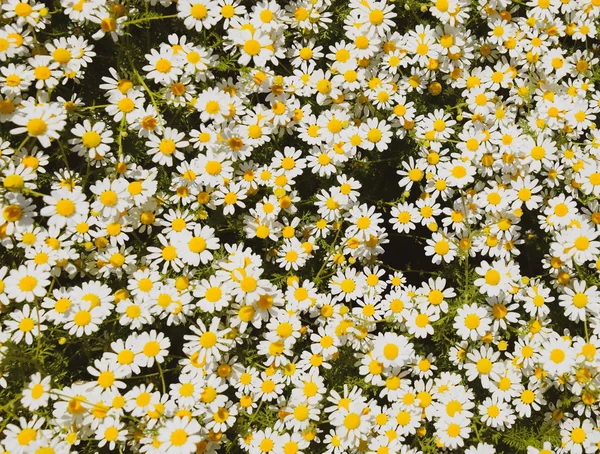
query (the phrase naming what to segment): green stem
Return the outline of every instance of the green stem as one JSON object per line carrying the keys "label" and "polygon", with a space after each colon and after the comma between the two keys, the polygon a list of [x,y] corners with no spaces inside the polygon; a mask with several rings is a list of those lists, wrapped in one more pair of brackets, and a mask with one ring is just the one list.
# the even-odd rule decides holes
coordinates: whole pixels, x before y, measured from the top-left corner
{"label": "green stem", "polygon": [[64,147],[61,141],[57,141],[62,154],[63,162],[64,162],[66,167],[69,172],[69,175],[71,175],[71,171],[69,165],[66,153],[64,149]]}
{"label": "green stem", "polygon": [[25,195],[30,195],[38,197],[44,197],[47,195],[28,188],[23,188],[21,192]]}
{"label": "green stem", "polygon": [[42,337],[40,317],[40,311],[38,302],[36,297],[34,301],[36,311],[37,323],[36,349],[35,352],[36,358],[36,362],[38,362],[40,366],[39,372],[43,375],[45,375],[44,368],[44,363],[41,353],[40,355],[41,349],[41,343]]}
{"label": "green stem", "polygon": [[25,145],[29,140],[32,137],[28,136],[19,144],[19,145],[15,151],[15,153],[18,153]]}
{"label": "green stem", "polygon": [[81,111],[85,111],[89,110],[102,109],[110,106],[112,104],[106,104],[102,105],[94,105],[86,107],[84,107],[80,109],[77,110]]}
{"label": "green stem", "polygon": [[162,386],[162,390],[163,394],[166,394],[166,385],[164,377],[163,371],[159,362],[157,360],[157,364],[161,381]]}
{"label": "green stem", "polygon": [[158,16],[154,16],[141,18],[130,21],[123,22],[121,25],[124,26],[133,25],[135,24],[142,23],[154,20],[158,20],[175,18],[179,15],[176,14],[172,14],[174,15]]}
{"label": "green stem", "polygon": [[118,144],[118,148],[117,153],[119,158],[119,162],[123,160],[123,132],[125,124],[125,116],[123,116],[123,117],[120,124],[119,131]]}
{"label": "green stem", "polygon": [[318,271],[313,280],[317,280],[323,271],[327,263],[327,259],[329,254],[333,251],[334,248],[338,238],[341,231],[341,225],[340,228],[337,230],[336,235],[333,241],[330,245],[330,247],[326,254],[325,259],[324,257],[323,263],[321,267]]}
{"label": "green stem", "polygon": [[158,105],[154,95],[146,83],[143,77],[141,77],[129,55],[126,55],[133,73],[147,92],[150,98],[152,104],[156,111],[159,118],[159,124],[162,132],[164,133],[164,128],[162,119]]}

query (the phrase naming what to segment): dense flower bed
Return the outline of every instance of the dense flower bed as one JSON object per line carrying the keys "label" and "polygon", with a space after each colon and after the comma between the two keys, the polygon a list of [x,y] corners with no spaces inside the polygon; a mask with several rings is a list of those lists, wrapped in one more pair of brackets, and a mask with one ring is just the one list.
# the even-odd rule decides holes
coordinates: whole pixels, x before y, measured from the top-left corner
{"label": "dense flower bed", "polygon": [[0,9],[0,450],[14,454],[119,452],[170,453],[468,453],[591,453],[599,451],[600,282],[600,136],[595,122],[600,108],[597,28],[599,0],[274,1],[208,0],[3,0]]}

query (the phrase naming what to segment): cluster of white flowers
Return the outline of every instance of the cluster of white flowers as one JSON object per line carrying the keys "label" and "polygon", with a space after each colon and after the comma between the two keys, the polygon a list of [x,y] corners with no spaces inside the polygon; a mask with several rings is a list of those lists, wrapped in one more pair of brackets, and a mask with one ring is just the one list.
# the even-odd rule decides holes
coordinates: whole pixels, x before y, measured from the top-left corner
{"label": "cluster of white flowers", "polygon": [[[499,453],[536,428],[545,432],[525,447],[527,454],[600,452],[600,136],[595,121],[600,109],[597,26],[600,15],[599,0],[438,0],[427,2],[296,0],[291,2],[226,0],[55,0],[53,8],[35,0],[5,0],[0,7],[0,452],[15,454],[113,451],[149,453],[403,453],[456,451],[471,454]],[[396,270],[386,258],[406,255],[406,263],[424,270]],[[414,242],[409,253],[397,249],[397,237]]]}

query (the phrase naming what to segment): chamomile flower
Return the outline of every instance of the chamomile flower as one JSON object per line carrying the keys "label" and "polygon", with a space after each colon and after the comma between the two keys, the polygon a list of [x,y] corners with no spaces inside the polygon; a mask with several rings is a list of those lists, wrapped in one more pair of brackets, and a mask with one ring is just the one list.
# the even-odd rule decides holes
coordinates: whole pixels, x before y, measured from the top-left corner
{"label": "chamomile flower", "polygon": [[502,292],[508,292],[512,287],[514,282],[519,276],[518,268],[512,263],[507,263],[503,260],[498,260],[490,264],[485,261],[475,270],[480,277],[475,280],[475,285],[479,287],[480,292],[492,296],[497,296]]}
{"label": "chamomile flower", "polygon": [[164,48],[159,51],[151,48],[151,53],[144,56],[149,63],[141,69],[148,72],[147,77],[157,83],[168,85],[175,82],[182,73],[182,69],[179,63],[180,57],[169,48]]}
{"label": "chamomile flower", "polygon": [[440,316],[438,311],[432,306],[422,306],[409,312],[406,318],[406,323],[408,332],[418,338],[424,338],[434,334],[434,330],[432,323],[439,320]]}
{"label": "chamomile flower", "polygon": [[12,333],[11,340],[16,344],[20,343],[22,339],[27,345],[31,345],[37,337],[41,336],[42,332],[48,329],[48,327],[42,323],[45,321],[45,312],[35,309],[32,310],[28,304],[25,304],[21,310],[15,310],[10,313],[10,319],[6,320],[4,324],[8,333]]}
{"label": "chamomile flower", "polygon": [[51,381],[51,376],[42,377],[39,372],[32,375],[27,386],[23,391],[23,396],[21,400],[22,405],[30,411],[34,411],[47,406],[51,396],[50,392],[52,388],[50,383]]}
{"label": "chamomile flower", "polygon": [[417,224],[421,219],[419,212],[414,205],[407,203],[402,203],[393,207],[390,213],[391,217],[390,222],[393,228],[400,233],[407,233],[415,229]]}
{"label": "chamomile flower", "polygon": [[600,311],[600,293],[596,286],[587,286],[585,281],[575,280],[572,285],[563,289],[564,293],[559,296],[559,305],[564,308],[564,313],[569,319],[577,322],[581,320],[585,321],[589,315],[597,315]]}
{"label": "chamomile flower", "polygon": [[188,341],[184,346],[185,350],[191,353],[198,353],[200,361],[205,361],[208,363],[218,360],[221,356],[223,351],[226,351],[231,343],[225,336],[231,329],[219,329],[220,319],[216,317],[213,317],[208,327],[200,320],[197,321],[198,326],[191,326],[190,329],[195,334],[191,335],[185,335],[184,339]]}
{"label": "chamomile flower", "polygon": [[45,104],[23,107],[19,110],[17,115],[12,118],[12,122],[16,124],[16,128],[10,130],[10,134],[20,134],[27,133],[29,137],[33,137],[38,140],[42,147],[47,148],[51,145],[51,141],[59,138],[59,134],[64,128],[66,115],[64,109],[53,103],[54,104]]}
{"label": "chamomile flower", "polygon": [[425,256],[433,256],[431,261],[435,264],[439,264],[443,261],[449,263],[453,261],[457,254],[458,247],[456,245],[451,239],[437,232],[432,235],[431,239],[427,239],[427,245],[425,248]]}
{"label": "chamomile flower", "polygon": [[164,426],[158,429],[158,440],[162,450],[168,451],[169,450],[184,453],[191,453],[196,450],[196,446],[202,439],[200,435],[201,427],[199,423],[192,418],[174,416],[176,417],[167,420]]}
{"label": "chamomile flower", "polygon": [[443,446],[451,449],[455,449],[464,446],[465,442],[464,440],[468,437],[471,431],[469,423],[469,419],[463,416],[459,416],[454,418],[441,418],[437,420],[435,424],[436,430],[436,434]]}
{"label": "chamomile flower", "polygon": [[175,241],[176,247],[180,252],[182,261],[188,265],[197,266],[201,263],[206,264],[210,262],[213,258],[213,251],[219,248],[219,239],[213,235],[215,232],[213,228],[206,226],[201,226],[197,224],[192,230],[183,232],[175,236]]}
{"label": "chamomile flower", "polygon": [[125,209],[128,205],[128,201],[126,195],[126,189],[127,185],[124,179],[117,179],[110,181],[107,177],[103,180],[98,182],[90,187],[91,192],[97,196],[96,201],[91,205],[92,210],[102,214],[106,218],[111,218],[117,215]]}
{"label": "chamomile flower", "polygon": [[178,17],[184,20],[184,25],[189,29],[193,29],[197,32],[199,32],[203,29],[209,29],[218,23],[219,19],[218,6],[216,1],[208,0],[183,0],[177,4]]}
{"label": "chamomile flower", "polygon": [[55,88],[58,84],[63,72],[59,71],[59,66],[58,62],[52,62],[52,58],[49,56],[36,55],[35,57],[29,59],[28,62],[33,69],[33,76],[35,80],[35,88],[40,89],[44,88],[51,89]]}
{"label": "chamomile flower", "polygon": [[92,125],[89,120],[85,119],[82,124],[77,124],[70,132],[76,137],[69,142],[72,146],[72,150],[82,156],[87,156],[91,159],[97,156],[95,155],[104,156],[110,151],[111,145],[114,141],[112,137],[112,132],[107,128],[105,123],[101,121]]}
{"label": "chamomile flower", "polygon": [[234,214],[236,206],[241,208],[245,208],[246,204],[242,201],[246,198],[246,189],[241,184],[235,183],[230,183],[229,185],[220,187],[214,194],[215,200],[215,205],[218,206],[223,205],[223,214],[226,216]]}
{"label": "chamomile flower", "polygon": [[488,312],[484,307],[480,307],[474,303],[470,305],[465,305],[458,309],[454,324],[457,334],[466,340],[470,339],[474,341],[479,339],[485,335],[490,328],[491,322]]}
{"label": "chamomile flower", "polygon": [[178,130],[169,127],[165,127],[161,138],[152,133],[148,136],[148,141],[146,141],[146,146],[149,147],[148,154],[152,156],[152,161],[161,165],[174,166],[174,158],[179,161],[184,158],[181,148],[186,148],[189,144],[188,140],[183,140],[185,137],[185,133],[177,131]]}
{"label": "chamomile flower", "polygon": [[84,195],[79,188],[73,191],[63,188],[53,192],[48,196],[43,197],[46,205],[39,213],[43,216],[48,216],[48,224],[57,228],[70,227],[75,225],[87,217],[89,204]]}
{"label": "chamomile flower", "polygon": [[358,274],[354,268],[348,268],[345,272],[339,271],[332,277],[329,283],[329,287],[334,298],[339,301],[349,301],[360,296],[365,290],[366,283],[363,275]]}
{"label": "chamomile flower", "polygon": [[412,361],[414,353],[413,347],[406,337],[399,335],[395,335],[391,333],[385,333],[387,334],[377,336],[374,341],[373,356],[386,366],[401,367]]}
{"label": "chamomile flower", "polygon": [[251,60],[256,66],[261,67],[265,66],[268,61],[270,61],[273,55],[273,42],[267,33],[259,29],[253,32],[247,28],[240,30],[230,30],[229,35],[234,45],[238,47],[240,54],[238,61],[241,65],[247,65]]}
{"label": "chamomile flower", "polygon": [[170,339],[161,332],[158,333],[154,330],[147,332],[143,332],[137,337],[136,342],[140,347],[140,350],[135,359],[136,363],[141,367],[152,367],[155,361],[158,363],[163,363],[168,353],[168,348],[170,347],[171,343]]}
{"label": "chamomile flower", "polygon": [[26,265],[20,265],[19,268],[11,270],[8,276],[4,281],[5,289],[8,298],[17,302],[26,301],[30,303],[36,298],[43,297],[46,295],[46,287],[50,286],[49,272],[40,270],[35,264],[30,262]]}
{"label": "chamomile flower", "polygon": [[468,361],[465,365],[468,380],[472,381],[476,379],[480,380],[483,386],[487,386],[491,380],[497,380],[501,369],[501,364],[497,361],[500,356],[500,352],[494,352],[492,348],[483,346],[479,349],[467,354]]}

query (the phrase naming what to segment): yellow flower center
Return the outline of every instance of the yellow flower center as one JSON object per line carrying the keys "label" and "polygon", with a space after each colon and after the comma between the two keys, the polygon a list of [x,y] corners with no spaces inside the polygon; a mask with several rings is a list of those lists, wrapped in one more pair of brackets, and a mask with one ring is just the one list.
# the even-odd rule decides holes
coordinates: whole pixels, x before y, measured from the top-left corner
{"label": "yellow flower center", "polygon": [[572,430],[571,434],[571,438],[574,443],[580,444],[584,442],[586,438],[586,434],[584,430],[579,427]]}
{"label": "yellow flower center", "polygon": [[392,344],[388,344],[384,347],[383,351],[384,357],[389,360],[393,360],[397,357],[399,353],[399,349],[396,345]]}
{"label": "yellow flower center", "polygon": [[69,199],[62,199],[57,202],[56,207],[56,211],[59,215],[67,217],[71,216],[75,211],[75,204]]}
{"label": "yellow flower center", "polygon": [[342,283],[341,284],[341,290],[345,293],[351,293],[355,290],[356,284],[353,280],[349,279],[344,279]]}
{"label": "yellow flower center", "polygon": [[583,308],[587,305],[588,299],[587,295],[581,292],[577,292],[573,297],[573,303],[575,307],[579,308]]}
{"label": "yellow flower center", "polygon": [[209,331],[204,333],[203,333],[200,338],[200,343],[203,348],[211,348],[216,345],[217,341],[217,335],[214,333]]}
{"label": "yellow flower center", "polygon": [[65,64],[69,62],[71,60],[72,56],[70,51],[64,48],[58,48],[53,52],[52,56],[54,60],[61,64]]}
{"label": "yellow flower center", "polygon": [[439,241],[435,245],[434,249],[435,253],[442,256],[448,253],[450,248],[448,241],[447,241],[443,239]]}
{"label": "yellow flower center", "polygon": [[261,46],[259,41],[254,39],[248,39],[244,44],[243,48],[245,53],[252,56],[258,55],[260,52]]}
{"label": "yellow flower center", "polygon": [[162,154],[166,155],[170,155],[174,153],[176,149],[176,145],[174,141],[171,139],[162,139],[159,145],[159,150]]}
{"label": "yellow flower center", "polygon": [[175,259],[177,256],[177,252],[176,247],[172,246],[166,246],[162,251],[162,255],[163,259],[167,261],[171,261]]}
{"label": "yellow flower center", "polygon": [[34,69],[34,77],[38,80],[46,80],[51,76],[51,72],[47,66],[40,66]]}
{"label": "yellow flower center", "polygon": [[491,361],[487,358],[483,357],[483,358],[479,359],[476,365],[476,367],[479,373],[484,375],[489,373],[492,369],[493,365]]}
{"label": "yellow flower center", "polygon": [[205,18],[206,17],[208,13],[207,9],[204,5],[200,4],[196,4],[191,7],[190,13],[193,18],[197,20],[201,20]]}
{"label": "yellow flower center", "polygon": [[576,239],[574,244],[577,250],[582,251],[586,250],[589,247],[590,243],[587,237],[583,236],[580,236]]}
{"label": "yellow flower center", "polygon": [[535,397],[535,395],[533,391],[529,390],[524,390],[521,395],[521,399],[524,403],[529,404],[530,404],[534,401]]}
{"label": "yellow flower center", "polygon": [[556,205],[554,209],[554,214],[560,217],[564,217],[568,212],[569,210],[567,205],[563,203],[560,203]]}
{"label": "yellow flower center", "polygon": [[73,320],[77,326],[84,326],[88,325],[91,321],[91,315],[89,311],[85,310],[82,310],[76,313]]}
{"label": "yellow flower center", "polygon": [[102,204],[109,207],[114,206],[117,202],[118,197],[116,192],[112,190],[107,190],[102,193],[100,197],[100,200]]}
{"label": "yellow flower center", "polygon": [[485,282],[489,285],[495,286],[496,285],[500,282],[501,278],[501,276],[499,272],[493,269],[491,269],[486,272],[485,277]]}
{"label": "yellow flower center", "polygon": [[460,429],[461,431],[460,425],[459,425],[455,423],[452,423],[448,425],[447,429],[447,433],[449,436],[454,438],[459,436],[460,434]]}
{"label": "yellow flower center", "polygon": [[[173,446],[182,446],[187,442],[188,436],[187,432],[183,429],[177,429],[171,433],[170,437],[170,441]],[[194,5],[197,6],[199,5]]]}
{"label": "yellow flower center", "polygon": [[43,119],[39,118],[34,118],[29,120],[26,127],[28,132],[32,136],[37,136],[41,135],[45,133],[47,129],[47,123]]}
{"label": "yellow flower center", "polygon": [[23,332],[28,332],[32,331],[35,326],[35,321],[31,318],[24,318],[19,324],[19,330]]}
{"label": "yellow flower center", "polygon": [[558,364],[563,362],[566,356],[563,350],[559,349],[553,349],[550,354],[550,358],[553,362]]}
{"label": "yellow flower center", "polygon": [[33,276],[26,275],[19,282],[18,286],[21,291],[26,292],[31,292],[37,285],[37,279]]}
{"label": "yellow flower center", "polygon": [[479,327],[480,323],[480,318],[478,315],[474,314],[469,314],[465,319],[465,326],[471,330],[476,329]]}
{"label": "yellow flower center", "polygon": [[162,73],[168,73],[170,70],[172,66],[170,61],[166,59],[162,58],[156,62],[155,66],[156,70]]}
{"label": "yellow flower center", "polygon": [[360,417],[361,416],[356,413],[349,413],[344,419],[343,425],[349,430],[353,430],[359,427],[361,420],[360,421]]}
{"label": "yellow flower center", "polygon": [[100,134],[95,131],[89,131],[85,133],[84,133],[82,137],[82,142],[85,147],[90,148],[94,148],[98,146],[101,142],[101,138]]}
{"label": "yellow flower center", "polygon": [[133,101],[129,98],[128,99],[127,97],[122,99],[118,102],[117,106],[120,111],[124,113],[128,113],[132,111],[134,109],[135,105]]}
{"label": "yellow flower center", "polygon": [[22,430],[18,434],[17,438],[17,442],[22,446],[28,446],[32,441],[37,439],[37,431],[34,429],[30,428],[26,428]]}
{"label": "yellow flower center", "polygon": [[429,323],[429,318],[427,314],[419,314],[415,319],[415,324],[420,328],[425,328]]}

